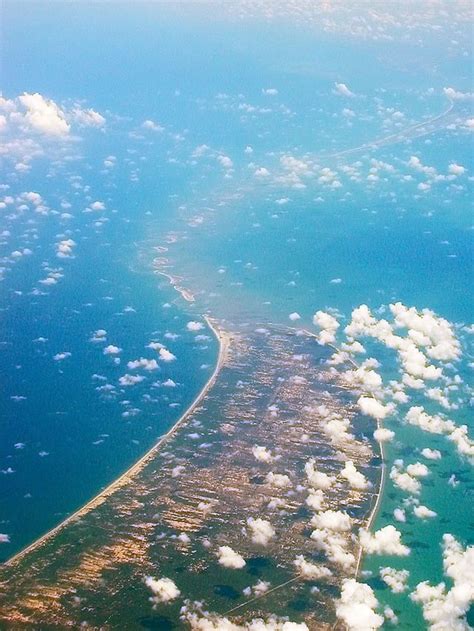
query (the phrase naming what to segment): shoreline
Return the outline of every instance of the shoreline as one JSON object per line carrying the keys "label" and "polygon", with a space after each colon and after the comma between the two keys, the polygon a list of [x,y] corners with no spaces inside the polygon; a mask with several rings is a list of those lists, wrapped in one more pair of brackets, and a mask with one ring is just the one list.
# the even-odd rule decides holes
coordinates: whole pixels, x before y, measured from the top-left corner
{"label": "shoreline", "polygon": [[[383,493],[386,481],[386,457],[385,453],[384,442],[375,439],[380,451],[381,463],[381,474],[374,506],[368,515],[366,528],[369,530],[371,529],[379,511],[383,496]],[[364,554],[361,546],[359,544],[359,548],[354,575],[355,579],[357,580],[360,574],[362,562]],[[358,368],[357,362],[350,357],[348,357],[348,361],[353,367]],[[303,328],[304,333],[312,337],[317,338],[315,334]],[[341,350],[332,344],[327,344],[327,346],[337,352]],[[376,422],[376,429],[380,429],[382,425],[378,419]]]}
{"label": "shoreline", "polygon": [[65,519],[27,546],[2,563],[3,567],[13,565],[31,552],[39,548],[55,535],[68,525],[102,504],[106,499],[132,479],[135,475],[143,469],[149,461],[159,450],[178,430],[195,410],[215,383],[227,357],[231,339],[231,334],[218,328],[215,322],[206,314],[202,316],[218,342],[219,347],[216,365],[212,374],[190,405],[167,432],[161,436],[157,442],[137,461],[133,464],[123,473],[90,500]]}

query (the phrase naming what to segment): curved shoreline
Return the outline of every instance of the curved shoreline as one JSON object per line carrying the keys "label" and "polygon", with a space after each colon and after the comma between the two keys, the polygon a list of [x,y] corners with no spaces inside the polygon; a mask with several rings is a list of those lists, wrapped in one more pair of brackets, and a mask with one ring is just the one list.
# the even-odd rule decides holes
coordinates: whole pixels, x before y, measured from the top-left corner
{"label": "curved shoreline", "polygon": [[40,547],[69,524],[83,516],[101,504],[116,491],[132,479],[134,475],[141,471],[148,462],[156,453],[176,432],[186,421],[207,394],[214,384],[225,362],[229,348],[231,337],[228,333],[218,329],[215,323],[208,315],[203,315],[204,319],[214,335],[219,345],[218,357],[213,373],[190,405],[171,428],[137,461],[116,479],[84,505],[53,528],[5,561],[1,566],[10,566],[21,560],[24,556]]}

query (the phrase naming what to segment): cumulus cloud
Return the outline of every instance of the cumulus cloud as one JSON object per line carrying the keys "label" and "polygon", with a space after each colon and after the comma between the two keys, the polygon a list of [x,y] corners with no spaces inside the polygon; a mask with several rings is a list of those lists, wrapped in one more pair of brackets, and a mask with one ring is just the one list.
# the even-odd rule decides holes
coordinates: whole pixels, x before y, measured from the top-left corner
{"label": "cumulus cloud", "polygon": [[195,321],[189,321],[186,326],[187,330],[192,332],[196,332],[202,330],[204,327],[203,323]]}
{"label": "cumulus cloud", "polygon": [[148,575],[145,579],[146,586],[152,591],[153,595],[149,600],[156,605],[162,603],[167,603],[179,597],[181,593],[174,582],[171,579],[167,578],[156,579]]}
{"label": "cumulus cloud", "polygon": [[371,554],[387,555],[406,556],[410,554],[410,549],[401,543],[401,533],[392,525],[388,525],[373,533],[363,529],[360,530],[359,535],[360,544],[366,553]]}
{"label": "cumulus cloud", "polygon": [[228,546],[220,546],[218,549],[218,563],[227,568],[236,569],[240,569],[244,567],[246,563],[243,557]]}
{"label": "cumulus cloud", "polygon": [[317,337],[320,344],[334,344],[336,337],[336,332],[340,325],[336,318],[328,313],[318,310],[313,317],[313,324],[321,329],[319,334]]}
{"label": "cumulus cloud", "polygon": [[165,362],[169,362],[173,361],[177,359],[176,356],[167,349],[163,347],[159,349],[159,359]]}
{"label": "cumulus cloud", "polygon": [[322,472],[317,471],[315,467],[315,460],[311,458],[305,465],[304,469],[309,483],[312,486],[317,489],[325,490],[331,487],[335,481],[335,477]]}
{"label": "cumulus cloud", "polygon": [[414,506],[413,511],[416,517],[420,518],[421,519],[433,518],[437,516],[437,513],[423,505],[416,505],[418,506]]}
{"label": "cumulus cloud", "polygon": [[380,402],[372,397],[364,396],[360,396],[357,402],[360,409],[363,414],[370,416],[374,418],[379,421],[384,419],[388,415],[392,413],[394,409],[394,405],[390,403],[385,405]]}
{"label": "cumulus cloud", "polygon": [[327,567],[315,564],[310,562],[305,559],[303,555],[299,555],[294,559],[294,564],[298,573],[300,573],[303,578],[309,580],[317,580],[331,576],[332,572]]}
{"label": "cumulus cloud", "polygon": [[268,463],[272,462],[273,457],[270,451],[266,447],[262,446],[255,445],[252,449],[252,454],[257,460],[261,462]]}
{"label": "cumulus cloud", "polygon": [[123,350],[117,346],[113,345],[107,345],[103,350],[103,354],[106,355],[115,355],[119,354]]}
{"label": "cumulus cloud", "polygon": [[346,532],[351,530],[352,525],[352,521],[349,515],[345,512],[339,510],[335,511],[331,510],[325,510],[314,515],[311,521],[311,525],[316,527],[318,529],[325,529],[338,532]]}
{"label": "cumulus cloud", "polygon": [[400,570],[395,569],[390,567],[382,567],[379,572],[382,579],[388,586],[393,593],[400,593],[404,592],[407,588],[407,581],[409,577],[409,571],[404,569]]}
{"label": "cumulus cloud", "polygon": [[266,477],[266,482],[276,487],[283,488],[291,486],[291,481],[288,475],[271,472],[269,472]]}
{"label": "cumulus cloud", "polygon": [[343,579],[340,600],[336,602],[336,614],[345,624],[349,631],[370,631],[378,629],[383,625],[384,618],[374,610],[378,607],[378,602],[370,586],[362,583],[358,583],[355,579]]}
{"label": "cumulus cloud", "polygon": [[444,534],[443,539],[443,566],[445,575],[453,581],[453,587],[448,590],[444,582],[432,587],[427,581],[419,583],[414,591],[410,596],[413,601],[421,604],[423,608],[423,616],[432,631],[468,631],[470,627],[467,622],[466,615],[474,598],[474,546],[470,546],[464,549],[458,541],[450,534]]}
{"label": "cumulus cloud", "polygon": [[359,490],[364,490],[370,486],[369,482],[362,473],[358,472],[354,465],[353,461],[349,460],[345,464],[344,468],[341,470],[340,475],[347,480],[352,488]]}
{"label": "cumulus cloud", "polygon": [[128,369],[132,370],[135,369],[143,369],[147,371],[151,371],[159,369],[158,364],[155,359],[140,358],[135,360],[129,361],[127,364]]}
{"label": "cumulus cloud", "polygon": [[355,96],[355,94],[349,89],[345,83],[335,83],[334,86],[335,84],[334,92],[340,96],[351,97]]}
{"label": "cumulus cloud", "polygon": [[68,135],[70,131],[70,126],[67,122],[63,112],[54,101],[44,98],[41,94],[37,93],[31,94],[25,93],[17,98],[25,110],[23,120],[30,128],[30,129],[39,133],[55,137],[59,137]]}
{"label": "cumulus cloud", "polygon": [[373,436],[376,441],[381,442],[388,442],[392,441],[395,435],[393,431],[386,428],[377,428],[374,432]]}
{"label": "cumulus cloud", "polygon": [[270,522],[266,520],[259,518],[255,519],[251,517],[247,519],[247,523],[251,531],[251,535],[253,543],[260,545],[266,546],[269,542],[271,538],[275,537],[275,531]]}

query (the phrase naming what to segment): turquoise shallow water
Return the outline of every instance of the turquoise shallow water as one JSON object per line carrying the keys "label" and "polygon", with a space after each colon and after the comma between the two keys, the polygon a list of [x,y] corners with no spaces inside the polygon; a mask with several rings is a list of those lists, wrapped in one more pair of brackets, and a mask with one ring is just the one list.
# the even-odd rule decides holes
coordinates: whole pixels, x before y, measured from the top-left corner
{"label": "turquoise shallow water", "polygon": [[[2,556],[9,556],[85,501],[142,454],[188,405],[212,371],[217,349],[211,339],[197,339],[185,326],[205,311],[235,323],[290,323],[289,314],[297,311],[308,328],[316,309],[336,309],[346,322],[352,309],[363,302],[375,309],[394,301],[432,310],[458,325],[466,353],[456,369],[469,384],[469,336],[459,328],[472,322],[472,146],[465,124],[471,103],[459,100],[453,116],[431,134],[339,157],[330,154],[367,143],[444,111],[449,103],[441,91],[449,84],[462,91],[469,90],[469,60],[459,51],[445,56],[442,39],[423,33],[423,45],[391,41],[389,55],[386,43],[354,39],[276,21],[219,19],[210,24],[205,10],[155,6],[57,5],[6,3],[4,95],[11,98],[25,91],[37,91],[66,105],[81,99],[107,118],[106,130],[76,129],[81,139],[70,143],[62,160],[46,151],[25,174],[5,169],[5,195],[37,190],[54,211],[67,199],[73,219],[30,214],[1,217],[9,236],[4,251],[9,269],[3,282],[3,365],[11,367],[3,378],[2,421],[1,532],[8,533],[12,542],[2,545]],[[422,502],[438,512],[438,518],[427,523],[410,519],[399,528],[413,551],[408,560],[368,558],[363,568],[376,571],[380,563],[410,568],[410,588],[421,580],[441,581],[440,538],[449,531],[465,544],[472,540],[472,471],[443,438],[421,433],[393,418],[398,440],[388,448],[388,459],[416,460],[418,445],[441,449],[443,456],[423,489]],[[152,340],[162,342],[178,357],[140,383],[111,397],[100,385],[117,384],[127,361],[156,354],[145,346]],[[372,580],[378,599],[398,612],[403,628],[421,628],[420,609]],[[168,257],[170,268],[196,296],[196,303],[186,303],[151,270],[156,255]],[[45,273],[45,265],[62,265],[64,277],[44,295],[31,293]],[[376,528],[392,522],[391,513],[402,498],[388,482]],[[442,176],[424,193],[418,187],[428,175],[407,165],[413,154]],[[122,347],[120,367],[102,352],[105,343],[88,341],[97,329],[107,330],[107,342]],[[54,246],[64,235],[76,240],[75,258],[58,262]],[[82,210],[95,199],[106,202],[105,222]],[[34,254],[12,265],[9,256],[14,249],[29,246]],[[344,99],[333,92],[336,81],[347,83],[357,96]],[[451,161],[466,167],[466,173],[454,180],[446,179]],[[159,122],[165,131],[154,133],[140,127],[146,118]],[[458,423],[469,423],[467,396],[464,407],[453,414]],[[453,472],[463,483],[447,491],[446,480]],[[169,379],[179,384],[175,389],[151,385]],[[55,363],[53,355],[70,351],[71,357]],[[114,168],[103,167],[109,155],[116,156]],[[338,175],[321,181],[324,167]],[[166,244],[168,231],[176,232],[177,242]],[[159,245],[170,247],[168,252],[156,253]],[[289,164],[284,155],[303,162]],[[50,32],[47,50],[42,35]],[[385,363],[387,377],[393,362]]]}

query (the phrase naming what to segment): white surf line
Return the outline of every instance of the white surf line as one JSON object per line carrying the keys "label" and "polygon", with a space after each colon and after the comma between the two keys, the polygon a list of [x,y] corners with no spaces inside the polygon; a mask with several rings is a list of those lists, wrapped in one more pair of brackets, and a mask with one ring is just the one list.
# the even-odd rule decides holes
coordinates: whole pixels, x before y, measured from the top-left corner
{"label": "white surf line", "polygon": [[71,523],[102,504],[111,495],[129,481],[139,472],[158,451],[176,432],[185,422],[198,406],[214,384],[227,356],[230,343],[230,334],[218,330],[214,322],[207,314],[203,317],[219,343],[219,351],[216,366],[211,376],[188,408],[170,429],[136,462],[120,476],[83,506],[39,538],[6,561],[1,565],[6,566],[13,565],[29,553],[40,547],[61,530]]}

